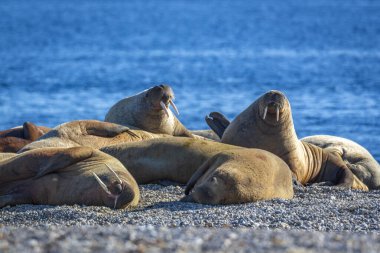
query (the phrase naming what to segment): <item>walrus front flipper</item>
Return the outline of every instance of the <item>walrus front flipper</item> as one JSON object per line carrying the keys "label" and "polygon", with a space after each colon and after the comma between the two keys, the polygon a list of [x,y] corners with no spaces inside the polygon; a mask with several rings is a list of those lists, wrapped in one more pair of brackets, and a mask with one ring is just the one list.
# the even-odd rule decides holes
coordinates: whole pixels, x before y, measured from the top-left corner
{"label": "walrus front flipper", "polygon": [[109,138],[114,137],[122,133],[126,132],[132,136],[137,137],[138,137],[130,128],[120,125],[112,123],[92,121],[93,122],[88,122],[85,127],[87,132],[87,134],[102,137],[107,137]]}
{"label": "walrus front flipper", "polygon": [[34,141],[38,139],[38,138],[44,134],[36,125],[31,122],[24,122],[23,126],[23,130],[24,138],[28,140]]}
{"label": "walrus front flipper", "polygon": [[188,195],[193,188],[200,177],[204,175],[206,171],[207,171],[217,158],[214,156],[203,163],[196,171],[189,180],[186,186],[185,191],[185,195]]}
{"label": "walrus front flipper", "polygon": [[220,138],[222,138],[223,135],[225,130],[228,126],[230,123],[230,121],[222,114],[218,112],[212,112],[205,118],[206,122],[209,126],[219,137]]}
{"label": "walrus front flipper", "polygon": [[55,154],[44,162],[38,170],[34,178],[36,179],[50,173],[58,171],[66,168],[73,164],[75,164],[81,161],[91,157],[93,154],[93,149],[88,147],[75,147],[71,148],[67,148],[61,152]]}

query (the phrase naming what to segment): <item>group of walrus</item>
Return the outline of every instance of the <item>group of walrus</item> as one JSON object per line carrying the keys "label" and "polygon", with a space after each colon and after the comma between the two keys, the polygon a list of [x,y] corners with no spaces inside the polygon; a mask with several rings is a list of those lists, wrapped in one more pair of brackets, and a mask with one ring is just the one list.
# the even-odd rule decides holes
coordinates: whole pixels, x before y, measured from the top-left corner
{"label": "group of walrus", "polygon": [[283,93],[273,90],[261,96],[231,122],[219,112],[212,112],[205,120],[212,130],[189,131],[169,109],[170,105],[178,115],[178,110],[174,103],[174,93],[169,85],[158,85],[133,96],[121,100],[111,107],[103,121],[91,120],[80,120],[64,123],[52,129],[27,122],[22,126],[0,131],[0,208],[8,205],[27,204],[70,205],[76,204],[105,206],[113,208],[132,208],[139,204],[140,196],[138,185],[168,180],[181,184],[186,184],[184,201],[206,204],[235,204],[277,198],[290,199],[294,196],[293,184],[309,185],[315,184],[367,191],[371,189],[380,189],[380,166],[367,150],[355,142],[339,137],[319,135],[298,139],[293,123],[290,103]]}

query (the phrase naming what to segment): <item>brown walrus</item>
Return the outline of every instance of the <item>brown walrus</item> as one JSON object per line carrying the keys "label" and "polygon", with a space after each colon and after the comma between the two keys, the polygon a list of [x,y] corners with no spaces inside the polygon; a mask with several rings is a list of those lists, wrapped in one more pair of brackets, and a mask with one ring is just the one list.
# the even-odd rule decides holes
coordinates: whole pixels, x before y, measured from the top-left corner
{"label": "brown walrus", "polygon": [[9,152],[14,153],[18,151],[26,145],[36,140],[41,136],[50,131],[50,128],[45,127],[41,126],[37,126],[30,122],[24,122],[23,126],[17,127],[11,129],[0,131],[0,152]]}
{"label": "brown walrus", "polygon": [[32,149],[48,147],[65,147],[88,146],[97,149],[114,144],[143,140],[148,139],[164,137],[170,135],[158,134],[154,134],[140,130],[130,130],[128,127],[112,123],[94,120],[78,120],[76,121],[68,122],[60,125],[54,128],[48,133],[43,136],[36,141],[29,144],[18,152],[21,153]]}
{"label": "brown walrus", "polygon": [[187,184],[185,192],[187,196],[182,199],[182,201],[196,202],[204,204],[235,204],[277,198],[289,199],[293,198],[293,189],[291,172],[285,162],[278,157],[269,152],[258,149],[235,149],[233,150],[223,151],[209,159],[195,172]]}
{"label": "brown walrus", "polygon": [[309,136],[301,139],[301,141],[307,142],[322,148],[327,149],[332,149],[337,150],[346,164],[349,169],[363,182],[367,185],[369,189],[380,189],[380,165],[370,153],[364,147],[353,141],[343,138],[334,136],[324,135],[317,135],[313,136]]}
{"label": "brown walrus", "polygon": [[163,138],[147,140],[139,142],[134,142],[119,144],[101,148],[100,150],[118,159],[129,171],[139,184],[143,184],[155,182],[161,180],[170,180],[179,183],[186,184],[194,172],[207,160],[220,151],[239,148],[235,146],[204,140],[190,138],[176,137],[170,138]]}
{"label": "brown walrus", "polygon": [[121,163],[116,159],[97,150],[87,147],[76,147],[72,148],[43,148],[29,151],[19,155],[0,161],[0,208],[8,205],[27,204],[70,205],[79,204],[88,205],[107,206],[113,208],[123,208],[136,206],[139,200],[139,189],[134,179]]}
{"label": "brown walrus", "polygon": [[105,117],[105,121],[136,128],[150,132],[175,136],[194,137],[175,116],[169,109],[170,104],[178,114],[178,111],[173,101],[174,97],[174,94],[170,86],[166,85],[158,85],[160,86],[155,86],[136,95],[122,99],[110,108]]}
{"label": "brown walrus", "polygon": [[[300,183],[304,185],[321,182],[327,182],[340,187],[364,190],[368,190],[368,187],[358,180],[344,162],[338,152],[329,151],[316,146],[309,143],[300,141],[297,136],[295,130],[289,101],[283,93],[274,90],[266,93],[258,99],[234,119],[226,128],[222,135],[221,142],[244,147],[255,148],[266,150],[282,158],[288,165]],[[221,126],[226,124],[220,123]]]}

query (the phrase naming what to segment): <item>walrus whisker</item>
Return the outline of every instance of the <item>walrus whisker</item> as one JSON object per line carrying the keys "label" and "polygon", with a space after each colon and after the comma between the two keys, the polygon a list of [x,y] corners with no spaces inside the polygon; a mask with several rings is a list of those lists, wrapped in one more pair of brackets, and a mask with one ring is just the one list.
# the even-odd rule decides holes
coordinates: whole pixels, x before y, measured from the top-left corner
{"label": "walrus whisker", "polygon": [[264,121],[266,118],[268,107],[269,106],[265,106],[263,118]]}
{"label": "walrus whisker", "polygon": [[165,104],[161,101],[160,100],[160,105],[167,115],[169,118],[169,114],[168,109],[167,109]]}
{"label": "walrus whisker", "polygon": [[179,112],[176,106],[172,100],[169,100],[170,105],[172,106],[175,111],[178,116],[179,114]]}
{"label": "walrus whisker", "polygon": [[112,195],[113,194],[109,191],[107,187],[101,179],[93,172],[92,172],[95,178],[102,188],[108,195]]}
{"label": "walrus whisker", "polygon": [[279,108],[280,107],[276,106],[276,117],[277,123],[279,120]]}
{"label": "walrus whisker", "polygon": [[112,174],[113,172],[113,174],[117,179],[120,184],[123,185],[123,182],[113,169],[109,168],[111,167],[107,165],[109,164],[104,163],[111,172]]}

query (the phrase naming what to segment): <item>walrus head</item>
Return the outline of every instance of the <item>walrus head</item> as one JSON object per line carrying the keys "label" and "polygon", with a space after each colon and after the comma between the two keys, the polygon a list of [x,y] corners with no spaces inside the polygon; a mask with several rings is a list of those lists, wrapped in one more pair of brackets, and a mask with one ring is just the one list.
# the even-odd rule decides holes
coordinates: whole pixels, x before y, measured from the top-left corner
{"label": "walrus head", "polygon": [[177,108],[173,101],[174,99],[174,93],[171,87],[167,85],[161,84],[162,85],[155,86],[149,89],[144,97],[148,98],[148,102],[150,106],[154,109],[159,111],[163,110],[167,116],[169,116],[169,112],[168,110],[170,104],[178,115],[179,115],[178,109]]}
{"label": "walrus head", "polygon": [[[134,198],[135,198],[135,194],[130,185],[127,179],[124,179],[123,175],[118,175],[108,164],[104,163],[104,164],[110,173],[107,173],[99,176],[93,172],[92,173],[96,180],[99,184],[102,190],[102,195],[105,206],[112,207],[115,209],[124,208],[129,205]],[[103,180],[100,178],[102,176]]]}
{"label": "walrus head", "polygon": [[288,100],[285,95],[281,92],[276,90],[271,90],[259,98],[259,110],[260,118],[269,124],[276,125],[284,118],[289,114],[290,110],[290,105]]}
{"label": "walrus head", "polygon": [[240,164],[222,153],[221,153],[206,161],[193,175],[188,182],[185,191],[185,197],[181,199],[181,201],[188,202],[195,202],[203,204],[221,204],[244,203],[250,200],[249,196],[245,192],[244,188],[248,189],[251,182],[247,176],[240,171]]}

